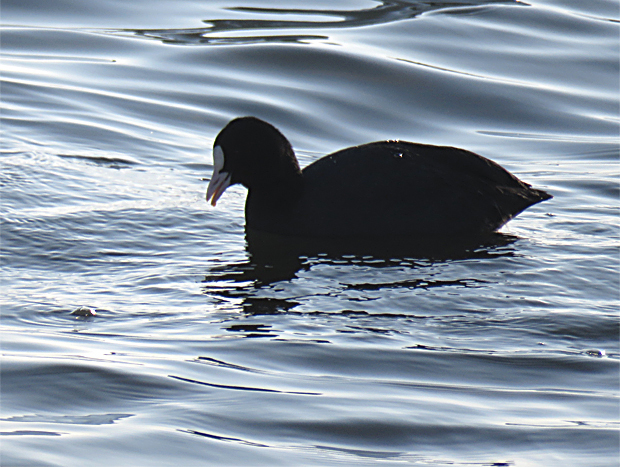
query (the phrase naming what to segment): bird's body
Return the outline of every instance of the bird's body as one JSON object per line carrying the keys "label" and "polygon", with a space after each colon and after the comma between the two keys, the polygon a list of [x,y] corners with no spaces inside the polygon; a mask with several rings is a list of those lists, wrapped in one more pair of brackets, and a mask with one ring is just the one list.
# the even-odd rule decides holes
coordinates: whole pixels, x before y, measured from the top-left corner
{"label": "bird's body", "polygon": [[218,136],[214,144],[215,170],[207,194],[215,202],[229,184],[240,183],[249,189],[245,212],[247,227],[260,231],[289,236],[299,236],[315,238],[402,236],[457,236],[482,234],[495,231],[526,208],[551,197],[548,193],[535,189],[521,181],[497,164],[477,154],[461,149],[396,141],[374,142],[341,150],[320,159],[300,170],[290,144],[280,132],[269,124],[253,117],[245,117],[231,121]]}

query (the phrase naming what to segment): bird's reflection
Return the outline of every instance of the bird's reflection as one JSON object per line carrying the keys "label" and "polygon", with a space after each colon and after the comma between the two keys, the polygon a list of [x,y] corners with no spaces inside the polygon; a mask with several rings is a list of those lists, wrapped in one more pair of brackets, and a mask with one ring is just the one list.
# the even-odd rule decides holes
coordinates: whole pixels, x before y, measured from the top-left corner
{"label": "bird's reflection", "polygon": [[[497,233],[488,234],[482,237],[454,238],[429,237],[421,238],[367,238],[323,239],[295,238],[263,233],[246,229],[246,248],[248,256],[248,261],[220,265],[211,269],[204,282],[213,285],[208,288],[208,292],[233,297],[243,296],[248,287],[258,288],[282,281],[291,281],[302,271],[308,270],[317,264],[356,265],[381,268],[397,265],[426,266],[433,263],[469,259],[481,259],[514,255],[514,244],[518,237]],[[248,303],[248,306],[257,306],[270,308],[270,303]],[[280,310],[284,304],[278,303],[276,307]],[[223,286],[213,287],[218,283]]]}
{"label": "bird's reflection", "polygon": [[[450,240],[439,238],[413,239],[354,239],[323,241],[312,239],[295,239],[245,230],[248,260],[212,267],[204,280],[204,293],[221,301],[247,316],[263,316],[290,312],[311,297],[334,293],[318,285],[315,295],[297,296],[295,292],[280,290],[283,282],[288,282],[317,265],[351,266],[374,268],[407,267],[422,273],[422,277],[403,277],[399,274],[393,276],[393,281],[369,283],[365,274],[359,283],[337,284],[336,288],[341,291],[352,289],[372,294],[378,290],[399,288],[426,289],[437,287],[480,287],[482,282],[474,278],[458,279],[437,277],[433,274],[427,275],[424,271],[434,264],[469,259],[489,260],[498,257],[513,256],[515,252],[514,243],[518,237],[495,233],[481,238]],[[266,328],[246,332],[246,337],[268,337],[273,335],[273,330]],[[232,332],[241,330],[227,329]]]}

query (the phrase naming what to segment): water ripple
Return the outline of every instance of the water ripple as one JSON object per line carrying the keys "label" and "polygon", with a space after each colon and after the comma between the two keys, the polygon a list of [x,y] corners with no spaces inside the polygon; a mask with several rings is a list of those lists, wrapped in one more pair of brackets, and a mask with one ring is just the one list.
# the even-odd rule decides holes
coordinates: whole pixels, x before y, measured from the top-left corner
{"label": "water ripple", "polygon": [[[185,45],[244,45],[262,43],[304,43],[315,40],[327,41],[331,38],[327,35],[313,35],[300,33],[292,34],[273,34],[274,31],[290,30],[301,31],[317,29],[336,29],[357,28],[394,22],[412,18],[429,11],[498,3],[505,4],[519,4],[518,0],[486,0],[422,2],[414,3],[406,1],[384,0],[372,8],[355,10],[275,8],[229,7],[224,10],[250,14],[254,19],[207,19],[202,21],[210,25],[204,28],[182,29],[164,29],[107,31],[116,34],[133,34],[138,37],[160,40],[166,44]],[[279,17],[284,15],[305,17],[305,21],[272,19],[257,19],[256,16],[270,16]],[[260,30],[265,32],[261,35],[248,35],[247,31]],[[317,18],[314,21],[307,18]]]}

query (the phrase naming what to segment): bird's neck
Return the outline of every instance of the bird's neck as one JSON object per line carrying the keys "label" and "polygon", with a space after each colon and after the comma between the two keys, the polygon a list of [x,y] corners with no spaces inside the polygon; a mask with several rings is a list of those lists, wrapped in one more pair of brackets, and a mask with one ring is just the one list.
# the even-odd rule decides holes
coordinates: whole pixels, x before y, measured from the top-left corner
{"label": "bird's neck", "polygon": [[259,186],[249,188],[245,209],[246,225],[253,228],[263,231],[269,231],[270,226],[277,225],[284,226],[288,225],[293,214],[304,192],[304,181],[303,176],[300,172],[296,177],[287,177],[285,180],[275,181],[269,186]]}

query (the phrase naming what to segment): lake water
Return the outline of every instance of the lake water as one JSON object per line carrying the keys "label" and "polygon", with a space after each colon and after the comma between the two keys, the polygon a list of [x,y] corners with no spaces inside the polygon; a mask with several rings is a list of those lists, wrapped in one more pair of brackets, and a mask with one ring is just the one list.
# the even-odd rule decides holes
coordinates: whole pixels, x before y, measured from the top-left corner
{"label": "lake water", "polygon": [[[616,0],[448,1],[274,0],[86,1],[3,0],[2,8],[2,293],[1,466],[402,466],[614,466],[619,464],[619,133],[619,8]],[[502,229],[503,241],[446,257],[349,255],[317,255],[298,258],[256,257],[246,247],[243,212],[245,189],[230,188],[214,209],[205,202],[213,140],[229,119],[253,114],[276,125],[291,141],[303,166],[334,150],[375,140],[396,139],[461,147],[487,156],[555,198],[529,209]]]}

